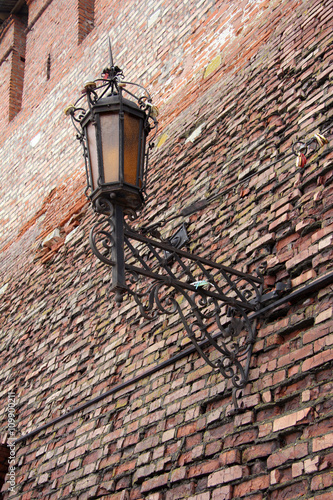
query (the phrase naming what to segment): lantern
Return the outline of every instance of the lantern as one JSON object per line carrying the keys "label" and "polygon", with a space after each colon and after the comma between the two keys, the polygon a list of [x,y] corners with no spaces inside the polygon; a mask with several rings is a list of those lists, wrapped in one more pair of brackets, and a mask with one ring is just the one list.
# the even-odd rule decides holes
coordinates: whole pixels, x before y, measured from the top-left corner
{"label": "lantern", "polygon": [[142,206],[145,170],[145,156],[146,136],[149,131],[146,112],[134,102],[124,98],[120,89],[120,93],[97,100],[82,119],[81,124],[87,147],[86,165],[87,169],[87,182],[90,189],[89,197],[97,211],[101,205],[97,202],[104,199],[109,199],[119,204],[125,208],[138,209]]}
{"label": "lantern", "polygon": [[[78,133],[78,138],[83,145],[87,179],[87,195],[97,213],[109,213],[109,203],[119,206],[127,212],[140,209],[144,201],[146,170],[148,159],[148,148],[146,148],[146,138],[152,128],[151,123],[157,128],[157,108],[152,105],[150,96],[147,90],[139,84],[122,81],[122,71],[114,65],[110,46],[110,67],[103,70],[101,79],[87,82],[84,87],[83,94],[74,105],[68,106],[65,111],[66,115],[71,115],[73,123]],[[140,95],[136,95],[132,89],[133,86],[140,91]],[[87,101],[86,108],[81,103],[85,96]]]}

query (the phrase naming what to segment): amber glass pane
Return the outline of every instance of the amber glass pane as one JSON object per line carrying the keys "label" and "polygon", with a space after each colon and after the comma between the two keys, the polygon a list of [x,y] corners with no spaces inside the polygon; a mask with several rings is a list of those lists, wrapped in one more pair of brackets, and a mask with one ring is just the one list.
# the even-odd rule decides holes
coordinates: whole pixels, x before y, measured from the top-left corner
{"label": "amber glass pane", "polygon": [[87,127],[87,138],[89,154],[90,164],[92,179],[89,180],[92,182],[92,189],[95,190],[98,186],[98,176],[99,178],[98,167],[97,147],[96,144],[96,130],[95,126],[90,122]]}
{"label": "amber glass pane", "polygon": [[119,115],[114,113],[108,113],[106,114],[101,114],[100,117],[103,161],[104,171],[104,182],[106,183],[119,182]]}
{"label": "amber glass pane", "polygon": [[137,173],[138,167],[138,163],[140,140],[140,118],[129,114],[125,113],[124,120],[124,181],[129,184],[133,185],[137,185],[137,181],[138,177]]}

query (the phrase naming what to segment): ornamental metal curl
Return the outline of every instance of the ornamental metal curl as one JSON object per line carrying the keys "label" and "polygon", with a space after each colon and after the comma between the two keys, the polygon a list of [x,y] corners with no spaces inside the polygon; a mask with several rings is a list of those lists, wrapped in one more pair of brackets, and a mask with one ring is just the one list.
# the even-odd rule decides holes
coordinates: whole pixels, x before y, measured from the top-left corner
{"label": "ornamental metal curl", "polygon": [[[198,353],[213,370],[219,372],[226,380],[230,380],[233,388],[232,395],[235,409],[239,409],[238,400],[240,390],[244,388],[248,380],[250,361],[256,334],[256,323],[251,321],[243,308],[236,306],[233,310],[232,317],[228,318],[225,309],[225,304],[223,300],[208,298],[197,291],[192,293],[170,282],[171,283],[155,283],[144,293],[140,293],[131,288],[129,291],[138,305],[142,316],[149,320],[155,319],[160,315],[173,315],[178,313],[188,337]],[[205,309],[209,306],[213,306],[209,312]],[[131,283],[137,283],[137,279],[133,279]],[[214,330],[214,335],[209,332]]]}
{"label": "ornamental metal curl", "polygon": [[109,218],[100,218],[98,222],[94,224],[90,232],[89,236],[89,240],[90,246],[97,257],[104,263],[110,266],[115,266],[115,262],[112,257],[112,252],[116,242],[115,239],[115,225],[113,219],[114,212],[112,204],[111,204],[106,200],[107,203],[111,205],[110,209]]}
{"label": "ornamental metal curl", "polygon": [[[256,337],[256,323],[250,317],[250,313],[260,308],[263,283],[263,276],[258,268],[257,276],[249,275],[172,246],[168,240],[152,238],[136,232],[126,224],[121,237],[116,229],[118,206],[108,202],[111,206],[107,218],[102,218],[93,226],[90,236],[90,243],[96,256],[112,268],[113,288],[117,295],[117,301],[121,302],[121,296],[125,294],[131,295],[139,307],[140,313],[146,320],[154,320],[163,315],[169,316],[178,314],[188,337],[199,354],[212,369],[220,373],[227,380],[231,380],[234,406],[238,408],[239,391],[244,388],[247,382],[253,345]],[[116,255],[117,251],[123,256],[123,271]]]}

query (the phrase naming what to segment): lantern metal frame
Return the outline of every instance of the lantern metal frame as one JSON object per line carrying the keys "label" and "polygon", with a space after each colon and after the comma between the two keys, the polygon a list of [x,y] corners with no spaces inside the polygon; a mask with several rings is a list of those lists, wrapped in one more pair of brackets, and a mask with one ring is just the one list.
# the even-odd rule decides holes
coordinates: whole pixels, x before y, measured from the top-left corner
{"label": "lantern metal frame", "polygon": [[[109,42],[110,66],[103,70],[100,78],[85,83],[81,95],[74,104],[66,107],[65,114],[70,116],[77,133],[77,139],[82,143],[87,183],[86,194],[97,213],[105,213],[104,200],[112,200],[122,206],[125,210],[134,212],[141,208],[145,201],[146,195],[147,169],[149,153],[153,146],[153,141],[157,131],[158,124],[156,118],[158,114],[157,108],[152,105],[152,99],[147,89],[138,83],[124,81],[124,76],[122,71],[119,67],[114,65],[110,41]],[[103,161],[101,115],[112,114],[119,117],[119,158],[123,165],[119,167],[119,180],[105,183],[105,177]],[[140,138],[138,146],[138,160],[136,185],[129,184],[124,178],[124,118],[125,114],[138,117],[141,121],[140,128]],[[98,167],[97,188],[93,184],[92,156],[89,150],[88,128],[90,124],[95,125],[96,131],[96,151]],[[146,138],[152,129],[155,129],[155,134],[146,147]],[[84,107],[84,98],[87,102]]]}
{"label": "lantern metal frame", "polygon": [[[92,100],[92,91],[87,91],[87,98],[90,105],[90,109],[80,122],[84,132],[84,142],[86,146],[87,152],[86,170],[89,175],[89,180],[88,185],[91,190],[90,198],[93,204],[101,197],[108,193],[112,196],[117,199],[119,203],[137,210],[142,206],[143,202],[142,186],[146,184],[144,178],[144,160],[142,157],[145,151],[145,139],[151,129],[147,124],[147,118],[145,112],[140,110],[140,108],[132,106],[132,102],[122,97],[123,90],[119,89],[119,93],[105,98],[98,98],[94,103]],[[119,147],[118,151],[119,159],[118,165],[119,169],[118,174],[119,180],[107,182],[105,178],[105,166],[98,171],[97,186],[94,190],[93,179],[92,159],[90,156],[89,147],[87,147],[89,141],[88,136],[89,124],[96,130],[96,159],[98,164],[104,164],[102,141],[100,136],[102,129],[101,120],[104,113],[116,116],[119,120]],[[139,126],[139,145],[137,153],[136,179],[134,184],[129,184],[126,180],[124,174],[124,165],[125,161],[124,142],[122,136],[124,133],[124,121],[125,113],[129,116],[136,116],[140,119]],[[136,186],[140,186],[139,190]]]}
{"label": "lantern metal frame", "polygon": [[[262,268],[256,270],[256,275],[248,274],[212,261],[189,252],[183,248],[190,241],[184,225],[170,239],[161,236],[159,223],[153,224],[148,228],[134,229],[129,222],[137,217],[137,209],[144,204],[149,150],[153,147],[153,139],[150,140],[144,154],[145,160],[139,192],[139,203],[125,203],[101,181],[97,190],[92,190],[87,135],[83,132],[87,113],[93,113],[107,94],[119,96],[120,102],[124,91],[136,101],[137,105],[145,114],[145,132],[147,136],[151,128],[157,130],[157,111],[147,90],[141,85],[123,81],[123,72],[113,64],[111,46],[109,42],[110,67],[103,70],[102,78],[86,84],[82,95],[75,104],[66,108],[65,113],[71,116],[79,140],[83,147],[87,179],[86,193],[98,215],[98,220],[92,227],[89,238],[91,249],[98,259],[111,268],[111,291],[115,293],[115,302],[119,305],[126,294],[133,297],[144,319],[154,320],[161,316],[179,315],[188,337],[198,353],[213,370],[220,373],[226,380],[231,380],[233,402],[235,409],[239,408],[238,401],[248,381],[252,354],[256,336],[258,312],[265,301],[263,294],[264,281]],[[127,88],[132,86],[144,93],[139,96]],[[81,105],[83,97],[87,98],[88,110]],[[267,300],[274,300],[277,294],[273,293],[267,295]]]}

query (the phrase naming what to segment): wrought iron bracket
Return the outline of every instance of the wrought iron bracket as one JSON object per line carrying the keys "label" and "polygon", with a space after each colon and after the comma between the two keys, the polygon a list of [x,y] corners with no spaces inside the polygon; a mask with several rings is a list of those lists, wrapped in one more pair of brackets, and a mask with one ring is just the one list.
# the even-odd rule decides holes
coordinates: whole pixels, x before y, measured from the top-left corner
{"label": "wrought iron bracket", "polygon": [[254,276],[209,260],[179,248],[189,242],[184,225],[170,240],[164,240],[155,227],[152,238],[134,230],[126,224],[122,224],[123,217],[122,208],[109,202],[109,215],[101,218],[91,229],[90,244],[94,253],[101,261],[110,266],[112,271],[111,290],[116,293],[115,299],[119,304],[125,294],[131,295],[138,306],[142,316],[149,320],[154,320],[161,316],[179,315],[187,335],[200,355],[210,367],[231,382],[234,406],[237,410],[239,394],[248,382],[251,357],[256,336],[257,320],[251,318],[251,313],[262,308],[263,276],[258,268]]}
{"label": "wrought iron bracket", "polygon": [[276,285],[275,289],[270,292],[264,294],[261,298],[261,304],[264,305],[273,300],[280,298],[285,292],[289,292],[291,289],[291,281],[289,280],[288,279],[287,283],[278,282]]}

